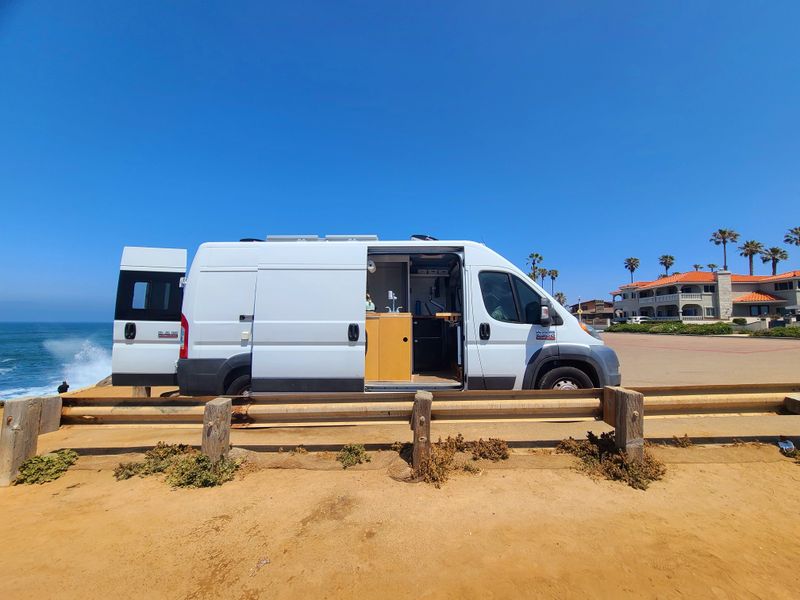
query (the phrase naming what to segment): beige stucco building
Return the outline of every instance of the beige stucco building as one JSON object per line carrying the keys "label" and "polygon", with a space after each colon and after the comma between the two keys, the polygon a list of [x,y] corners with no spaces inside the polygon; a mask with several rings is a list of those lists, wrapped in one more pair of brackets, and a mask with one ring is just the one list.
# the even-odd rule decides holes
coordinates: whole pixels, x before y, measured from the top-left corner
{"label": "beige stucco building", "polygon": [[737,316],[753,320],[769,315],[797,314],[800,303],[800,269],[773,276],[739,275],[724,271],[695,271],[677,274],[651,281],[635,282],[621,286],[612,293],[615,314],[620,317],[643,316],[655,318],[690,320],[728,320]]}

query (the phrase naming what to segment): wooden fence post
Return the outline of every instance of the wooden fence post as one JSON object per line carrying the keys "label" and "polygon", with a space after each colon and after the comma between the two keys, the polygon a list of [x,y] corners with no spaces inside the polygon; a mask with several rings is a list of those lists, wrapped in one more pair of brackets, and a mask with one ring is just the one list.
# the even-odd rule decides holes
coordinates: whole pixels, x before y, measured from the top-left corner
{"label": "wooden fence post", "polygon": [[136,398],[141,397],[151,397],[151,386],[132,386],[132,397]]}
{"label": "wooden fence post", "polygon": [[20,465],[27,459],[36,454],[42,403],[40,398],[29,398],[25,399],[6,400],[4,408],[2,423],[0,430],[0,486],[9,486],[18,475]]}
{"label": "wooden fence post", "polygon": [[53,397],[47,397],[41,398],[42,405],[39,426],[39,435],[58,430],[60,426],[62,406],[62,398],[58,396]]}
{"label": "wooden fence post", "polygon": [[433,397],[431,392],[425,391],[418,391],[415,396],[411,419],[411,428],[413,431],[413,442],[412,467],[415,475],[417,475],[422,465],[430,459],[431,453],[430,428],[432,401]]}
{"label": "wooden fence post", "polygon": [[644,447],[643,424],[644,415],[643,394],[620,387],[614,387],[606,386],[603,393],[603,418],[605,422],[613,426],[615,430],[615,439],[617,448],[625,450],[629,458],[635,461],[641,461],[644,457]]}
{"label": "wooden fence post", "polygon": [[800,394],[795,395],[790,395],[786,397],[784,401],[784,405],[787,411],[796,414],[800,414]]}
{"label": "wooden fence post", "polygon": [[202,452],[214,462],[218,461],[222,457],[227,456],[230,448],[230,435],[232,412],[232,402],[230,398],[217,398],[205,404],[202,445]]}

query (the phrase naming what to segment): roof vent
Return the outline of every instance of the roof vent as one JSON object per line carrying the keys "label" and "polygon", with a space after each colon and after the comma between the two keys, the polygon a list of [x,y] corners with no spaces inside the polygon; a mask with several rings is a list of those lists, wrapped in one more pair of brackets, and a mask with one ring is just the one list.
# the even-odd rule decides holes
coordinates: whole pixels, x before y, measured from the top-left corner
{"label": "roof vent", "polygon": [[326,235],[325,239],[329,241],[378,241],[378,236],[373,234],[337,234],[335,235]]}
{"label": "roof vent", "polygon": [[252,238],[248,237],[246,238],[242,238],[238,241],[243,242],[260,242],[265,241],[259,238]]}
{"label": "roof vent", "polygon": [[438,239],[432,236],[424,234],[414,234],[411,236],[411,240],[422,241],[438,241]]}
{"label": "roof vent", "polygon": [[283,242],[306,241],[319,241],[319,236],[315,235],[269,235],[266,237],[266,241],[271,242]]}

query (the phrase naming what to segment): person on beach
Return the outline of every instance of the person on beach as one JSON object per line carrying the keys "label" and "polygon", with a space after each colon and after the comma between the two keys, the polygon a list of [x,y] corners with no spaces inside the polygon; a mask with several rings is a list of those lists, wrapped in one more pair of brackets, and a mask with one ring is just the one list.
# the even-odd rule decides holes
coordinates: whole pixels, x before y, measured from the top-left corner
{"label": "person on beach", "polygon": [[66,381],[62,381],[62,384],[58,386],[57,391],[60,395],[61,394],[68,392],[69,386]]}

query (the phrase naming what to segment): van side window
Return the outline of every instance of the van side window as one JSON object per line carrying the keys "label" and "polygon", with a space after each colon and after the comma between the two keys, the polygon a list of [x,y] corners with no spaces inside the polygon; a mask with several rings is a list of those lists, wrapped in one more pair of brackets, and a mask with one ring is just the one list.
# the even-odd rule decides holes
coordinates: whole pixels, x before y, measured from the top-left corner
{"label": "van side window", "polygon": [[183,273],[174,273],[139,271],[120,271],[115,311],[115,319],[133,321],[180,321],[183,291],[179,284]]}
{"label": "van side window", "polygon": [[512,276],[515,288],[519,302],[522,316],[522,322],[529,324],[539,324],[541,321],[541,298],[536,292],[517,277]]}
{"label": "van side window", "polygon": [[479,273],[479,281],[484,304],[487,311],[493,319],[506,322],[520,322],[509,277],[506,273],[486,271]]}

